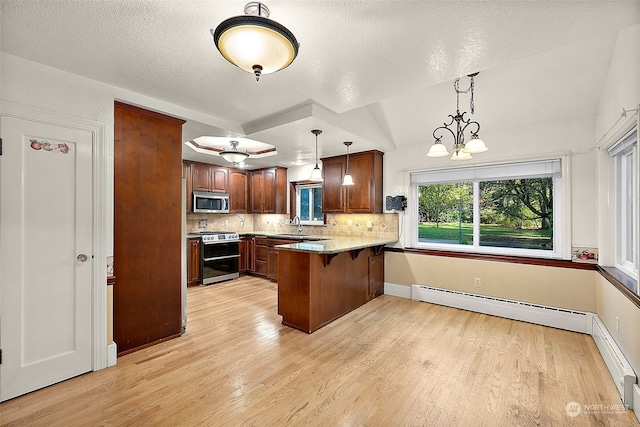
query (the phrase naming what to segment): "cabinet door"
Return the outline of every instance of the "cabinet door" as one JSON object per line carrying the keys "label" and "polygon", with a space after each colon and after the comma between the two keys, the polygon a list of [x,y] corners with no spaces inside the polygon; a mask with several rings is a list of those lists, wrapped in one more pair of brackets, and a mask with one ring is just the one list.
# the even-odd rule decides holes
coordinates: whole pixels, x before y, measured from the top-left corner
{"label": "cabinet door", "polygon": [[230,213],[247,213],[248,205],[247,177],[246,172],[231,170],[229,176],[230,186],[229,184],[230,204]]}
{"label": "cabinet door", "polygon": [[215,167],[210,167],[211,181],[211,186],[210,190],[214,192],[228,193],[229,187],[228,185],[229,171],[227,168]]}
{"label": "cabinet door", "polygon": [[276,174],[276,169],[268,169],[263,171],[262,170],[262,175],[263,205],[263,213],[276,213],[276,199],[277,195]]}
{"label": "cabinet door", "polygon": [[206,192],[211,190],[211,180],[210,165],[201,163],[193,163],[191,168],[192,178],[192,187],[193,191],[202,191]]}
{"label": "cabinet door", "polygon": [[248,239],[246,248],[247,270],[247,271],[251,272],[255,272],[255,237],[252,236],[252,237]]}
{"label": "cabinet door", "polygon": [[383,294],[384,294],[384,252],[377,255],[373,255],[369,256],[369,299],[372,299]]}
{"label": "cabinet door", "polygon": [[261,171],[259,172],[251,172],[251,213],[263,213],[263,175]]}
{"label": "cabinet door", "polygon": [[199,238],[189,238],[187,248],[187,278],[188,286],[196,285],[200,283],[200,268],[201,248],[200,243],[201,243]]}
{"label": "cabinet door", "polygon": [[347,187],[346,204],[345,212],[349,213],[371,213],[374,211],[373,206],[373,196],[372,192],[373,188],[373,156],[369,153],[360,155],[356,154],[349,157],[349,171],[353,177],[355,185]]}
{"label": "cabinet door", "polygon": [[344,212],[345,206],[344,200],[345,196],[345,191],[342,185],[342,181],[344,174],[344,159],[338,158],[331,159],[323,159],[323,172],[324,178],[322,192],[322,209],[324,213],[339,213]]}
{"label": "cabinet door", "polygon": [[193,210],[193,203],[192,190],[193,192],[192,183],[192,176],[191,172],[192,168],[192,163],[185,161],[183,164],[183,177],[186,182],[186,212],[191,213]]}
{"label": "cabinet door", "polygon": [[240,239],[239,248],[239,272],[245,272],[247,269],[247,252],[246,248],[248,243],[248,239],[244,237]]}

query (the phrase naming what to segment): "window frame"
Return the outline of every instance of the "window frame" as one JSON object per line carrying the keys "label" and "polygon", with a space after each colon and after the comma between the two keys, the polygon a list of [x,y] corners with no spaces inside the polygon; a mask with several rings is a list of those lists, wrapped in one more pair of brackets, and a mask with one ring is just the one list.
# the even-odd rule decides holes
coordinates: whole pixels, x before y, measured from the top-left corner
{"label": "window frame", "polygon": [[[637,127],[634,127],[608,149],[609,156],[613,159],[614,204],[614,220],[615,224],[614,249],[614,259],[615,267],[634,279],[638,281],[638,154]],[[628,244],[632,247],[630,257],[627,251]],[[629,230],[629,217],[631,221],[631,230]],[[623,197],[623,193],[631,197]],[[631,261],[627,260],[631,257]]]}
{"label": "window frame", "polygon": [[[295,211],[302,225],[325,225],[324,214],[320,220],[301,220],[301,206],[300,189],[319,189],[322,193],[322,182],[311,182],[309,183],[296,183],[294,187],[295,203]],[[312,213],[313,205],[313,200],[311,200],[309,205],[311,210],[309,217],[313,217]],[[314,194],[311,191],[310,194]]]}
{"label": "window frame", "polygon": [[[467,167],[436,170],[417,171],[410,174],[413,203],[411,229],[411,243],[413,247],[422,249],[502,255],[557,259],[570,259],[567,249],[567,237],[563,231],[569,228],[570,206],[565,198],[566,190],[568,183],[568,158],[564,156],[546,159],[489,165],[478,165]],[[480,229],[480,217],[479,192],[480,182],[485,181],[530,178],[541,178],[544,177],[553,177],[553,250],[527,249],[479,245]],[[418,235],[418,188],[421,185],[451,183],[454,182],[472,182],[473,192],[473,244],[461,244],[420,242]]]}

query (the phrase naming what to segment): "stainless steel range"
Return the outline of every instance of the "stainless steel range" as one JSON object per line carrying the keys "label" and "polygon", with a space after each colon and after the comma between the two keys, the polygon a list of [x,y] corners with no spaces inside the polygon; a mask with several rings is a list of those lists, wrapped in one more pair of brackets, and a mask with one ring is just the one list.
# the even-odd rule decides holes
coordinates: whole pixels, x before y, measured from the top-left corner
{"label": "stainless steel range", "polygon": [[206,285],[226,280],[234,279],[239,277],[239,259],[240,255],[239,250],[240,239],[237,233],[221,231],[208,231],[206,232],[192,233],[201,235],[201,249],[202,257],[201,262],[202,284]]}

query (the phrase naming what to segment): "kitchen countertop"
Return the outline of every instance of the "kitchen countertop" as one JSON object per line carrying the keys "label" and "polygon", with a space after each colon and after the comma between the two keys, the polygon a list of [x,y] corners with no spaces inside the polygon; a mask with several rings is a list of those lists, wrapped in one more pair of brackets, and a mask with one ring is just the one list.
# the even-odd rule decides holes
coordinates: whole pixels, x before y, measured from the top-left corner
{"label": "kitchen countertop", "polygon": [[327,240],[323,240],[310,242],[308,241],[274,246],[275,249],[302,252],[322,254],[333,254],[347,251],[368,248],[366,247],[380,246],[396,242],[398,240],[388,239],[364,238],[356,237],[326,236]]}
{"label": "kitchen countertop", "polygon": [[245,232],[237,233],[241,236],[262,236],[270,238],[278,239],[297,240],[305,240],[314,241],[332,239],[334,236],[318,235],[299,234],[293,233],[283,233],[267,232],[254,231],[250,232]]}

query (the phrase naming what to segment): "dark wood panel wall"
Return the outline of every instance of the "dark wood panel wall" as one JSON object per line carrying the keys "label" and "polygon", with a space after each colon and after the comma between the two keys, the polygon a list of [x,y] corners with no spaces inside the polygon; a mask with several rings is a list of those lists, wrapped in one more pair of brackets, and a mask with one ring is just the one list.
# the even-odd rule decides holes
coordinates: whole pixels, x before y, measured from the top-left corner
{"label": "dark wood panel wall", "polygon": [[118,286],[114,287],[114,340],[117,344],[119,354],[124,354],[179,335],[181,331],[181,217],[183,208],[181,201],[181,178],[182,174],[181,151],[182,125],[185,121],[128,105],[116,101],[114,117],[114,273],[118,278]]}

